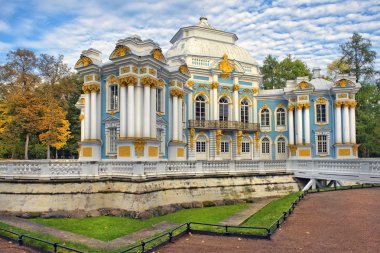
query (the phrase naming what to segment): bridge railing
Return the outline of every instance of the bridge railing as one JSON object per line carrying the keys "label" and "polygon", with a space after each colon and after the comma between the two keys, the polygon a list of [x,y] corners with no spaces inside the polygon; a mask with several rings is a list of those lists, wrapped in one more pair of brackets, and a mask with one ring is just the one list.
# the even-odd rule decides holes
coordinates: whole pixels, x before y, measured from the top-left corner
{"label": "bridge railing", "polygon": [[287,160],[287,172],[293,172],[297,177],[306,178],[333,180],[352,181],[364,183],[380,183],[380,159],[362,159],[348,160],[317,159],[313,160]]}
{"label": "bridge railing", "polygon": [[255,173],[259,174],[274,173],[286,173],[286,160],[276,161],[179,161],[149,161],[145,162],[133,161],[119,161],[84,162],[65,160],[32,160],[30,161],[0,161],[0,179],[36,179],[40,180],[77,179],[116,178],[131,178],[139,179],[157,177],[165,177],[185,175],[188,176],[193,176],[217,174],[238,174]]}

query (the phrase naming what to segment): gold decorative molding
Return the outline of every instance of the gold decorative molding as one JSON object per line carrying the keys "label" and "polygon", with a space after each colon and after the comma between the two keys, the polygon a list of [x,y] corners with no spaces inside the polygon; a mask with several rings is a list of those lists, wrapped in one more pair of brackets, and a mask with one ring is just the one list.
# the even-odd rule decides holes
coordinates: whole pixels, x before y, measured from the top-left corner
{"label": "gold decorative molding", "polygon": [[162,50],[160,49],[155,49],[151,51],[151,54],[153,58],[160,61],[165,63],[166,61],[166,60],[163,54],[162,55]]}
{"label": "gold decorative molding", "polygon": [[176,97],[183,98],[184,94],[185,93],[181,90],[177,89],[171,89],[170,91],[170,95],[174,97]]}
{"label": "gold decorative molding", "polygon": [[299,100],[302,101],[308,100],[308,96],[299,96]]}
{"label": "gold decorative molding", "polygon": [[187,83],[188,87],[192,88],[194,84],[194,81],[192,80],[188,80]]}
{"label": "gold decorative molding", "polygon": [[341,107],[343,103],[342,101],[335,101],[334,105],[336,106],[334,107]]}
{"label": "gold decorative molding", "polygon": [[126,54],[130,52],[130,50],[127,46],[121,45],[117,45],[111,54],[109,58],[112,59],[113,59],[125,56]]}
{"label": "gold decorative molding", "polygon": [[216,130],[216,151],[217,155],[220,155],[220,149],[221,147],[220,148],[221,142],[221,137],[223,136],[222,131],[223,130]]}
{"label": "gold decorative molding", "polygon": [[238,84],[234,84],[232,88],[234,92],[235,91],[238,91],[240,87],[240,85]]}
{"label": "gold decorative molding", "polygon": [[117,77],[113,75],[111,75],[107,77],[106,82],[108,84],[117,84],[119,83]]}
{"label": "gold decorative molding", "polygon": [[142,139],[136,139],[134,142],[134,147],[138,157],[144,156],[143,155],[144,148],[145,144],[145,141]]}
{"label": "gold decorative molding", "polygon": [[252,88],[252,91],[254,95],[258,94],[259,90],[259,89],[255,87],[256,88]]}
{"label": "gold decorative molding", "polygon": [[280,108],[284,108],[284,106],[281,102],[280,105],[279,103],[277,107]]}
{"label": "gold decorative molding", "polygon": [[295,108],[295,106],[291,104],[289,104],[287,108],[287,111],[293,111]]}
{"label": "gold decorative molding", "polygon": [[194,146],[195,133],[195,129],[193,128],[191,128],[189,132],[190,132],[190,150],[193,150]]}
{"label": "gold decorative molding", "polygon": [[349,104],[350,108],[355,108],[357,106],[357,102],[355,101],[350,101]]}
{"label": "gold decorative molding", "polygon": [[263,110],[264,109],[268,109],[269,108],[267,104],[265,104],[259,109]]}
{"label": "gold decorative molding", "polygon": [[310,104],[311,103],[307,102],[303,104],[304,108],[306,109],[310,108]]}
{"label": "gold decorative molding", "polygon": [[326,104],[327,103],[327,99],[322,97],[320,97],[314,101],[317,103],[320,104]]}
{"label": "gold decorative molding", "polygon": [[86,94],[94,92],[98,92],[100,89],[100,84],[98,83],[89,83],[91,84],[87,84],[82,87],[83,92]]}
{"label": "gold decorative molding", "polygon": [[84,120],[84,114],[80,114],[79,116],[79,120],[82,121]]}
{"label": "gold decorative molding", "polygon": [[122,76],[118,77],[118,81],[121,87],[129,86],[133,86],[137,85],[138,80],[136,79],[138,78],[132,75],[127,75],[129,76]]}
{"label": "gold decorative molding", "polygon": [[153,78],[149,76],[145,76],[141,78],[140,81],[143,86],[157,87],[157,83],[158,83],[157,79]]}
{"label": "gold decorative molding", "polygon": [[93,76],[91,73],[90,75],[86,75],[85,77],[85,81],[88,82],[89,81],[93,81]]}
{"label": "gold decorative molding", "polygon": [[347,98],[347,94],[345,93],[341,93],[336,96],[339,98],[346,99]]}
{"label": "gold decorative molding", "polygon": [[344,107],[350,107],[351,102],[349,101],[344,101],[343,104]]}
{"label": "gold decorative molding", "polygon": [[346,79],[341,79],[336,82],[336,86],[338,86],[342,88],[345,88],[348,84],[350,85],[354,84],[352,82]]}
{"label": "gold decorative molding", "polygon": [[234,70],[234,66],[233,65],[229,63],[228,56],[229,55],[225,54],[223,55],[223,59],[219,64],[219,70],[223,71],[222,72],[221,76],[224,80],[225,79],[229,77],[230,77],[230,73]]}
{"label": "gold decorative molding", "polygon": [[149,74],[150,74],[154,76],[156,75],[156,70],[151,68],[149,70]]}
{"label": "gold decorative molding", "polygon": [[187,66],[188,65],[183,64],[185,65],[181,65],[179,68],[179,72],[185,75],[190,76],[190,72]]}
{"label": "gold decorative molding", "polygon": [[121,74],[124,74],[130,72],[130,66],[122,66],[120,69]]}
{"label": "gold decorative molding", "polygon": [[356,156],[357,156],[357,153],[359,145],[357,144],[353,144],[352,147],[353,155]]}
{"label": "gold decorative molding", "polygon": [[79,60],[76,62],[75,67],[76,68],[85,67],[91,64],[93,64],[93,61],[88,57],[84,55],[81,55]]}
{"label": "gold decorative molding", "polygon": [[217,82],[213,82],[210,84],[210,88],[212,89],[216,89],[219,85],[219,83]]}
{"label": "gold decorative molding", "polygon": [[135,66],[132,67],[132,72],[136,73],[137,75],[138,71],[138,68]]}
{"label": "gold decorative molding", "polygon": [[296,106],[298,110],[302,110],[303,107],[303,103],[297,103]]}
{"label": "gold decorative molding", "polygon": [[289,144],[289,148],[291,152],[292,157],[293,156],[296,156],[297,146],[293,144],[291,144],[290,146]]}
{"label": "gold decorative molding", "polygon": [[307,88],[313,88],[313,85],[307,82],[303,81],[302,81],[296,85],[295,88],[295,89],[300,88],[302,90],[306,89]]}
{"label": "gold decorative molding", "polygon": [[141,67],[140,69],[140,73],[143,74],[145,74],[147,71],[146,67]]}
{"label": "gold decorative molding", "polygon": [[241,130],[237,131],[237,152],[239,156],[241,153],[242,143],[242,139],[243,135]]}
{"label": "gold decorative molding", "polygon": [[157,87],[163,88],[165,85],[164,80],[160,79],[158,80],[157,81]]}
{"label": "gold decorative molding", "polygon": [[256,151],[258,151],[259,147],[259,142],[260,132],[255,132],[255,137],[256,147]]}

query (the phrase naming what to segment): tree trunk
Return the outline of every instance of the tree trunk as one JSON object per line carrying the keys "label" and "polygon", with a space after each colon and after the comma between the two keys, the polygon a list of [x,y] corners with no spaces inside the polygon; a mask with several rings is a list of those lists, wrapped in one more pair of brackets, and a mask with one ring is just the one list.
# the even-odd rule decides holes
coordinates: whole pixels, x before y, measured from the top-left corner
{"label": "tree trunk", "polygon": [[55,159],[58,159],[58,149],[56,147],[55,154]]}
{"label": "tree trunk", "polygon": [[26,135],[25,145],[24,154],[24,159],[27,160],[28,160],[28,147],[30,134],[28,132]]}
{"label": "tree trunk", "polygon": [[50,159],[50,145],[47,145],[47,159]]}

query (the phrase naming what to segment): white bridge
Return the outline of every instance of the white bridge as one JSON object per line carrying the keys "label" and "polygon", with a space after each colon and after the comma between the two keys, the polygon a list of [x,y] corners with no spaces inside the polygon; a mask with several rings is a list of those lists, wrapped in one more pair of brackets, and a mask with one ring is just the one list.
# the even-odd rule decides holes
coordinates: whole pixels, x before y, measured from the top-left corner
{"label": "white bridge", "polygon": [[67,179],[84,179],[119,178],[142,179],[155,177],[186,176],[197,176],[217,174],[248,174],[292,173],[298,178],[310,179],[309,187],[313,184],[319,185],[320,180],[326,180],[335,182],[346,181],[375,184],[380,182],[380,159],[363,159],[347,160],[316,159],[312,160],[249,161],[180,161],[176,162],[170,161],[130,162],[84,162],[65,160],[2,161],[0,161],[0,179],[15,180],[31,179],[44,180]]}

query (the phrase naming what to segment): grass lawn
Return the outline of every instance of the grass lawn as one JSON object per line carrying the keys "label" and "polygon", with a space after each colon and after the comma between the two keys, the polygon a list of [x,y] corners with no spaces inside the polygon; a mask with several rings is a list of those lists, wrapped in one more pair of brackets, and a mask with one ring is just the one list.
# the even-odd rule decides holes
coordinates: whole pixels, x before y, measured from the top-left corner
{"label": "grass lawn", "polygon": [[75,218],[53,218],[49,219],[37,218],[33,219],[34,222],[64,230],[83,235],[105,241],[110,241],[119,237],[124,236],[163,221],[167,221],[177,223],[179,224],[191,221],[196,222],[217,223],[235,213],[248,205],[247,203],[233,205],[210,207],[189,209],[185,209],[169,214],[144,220],[135,219],[123,217],[101,216],[102,217]]}
{"label": "grass lawn", "polygon": [[277,220],[280,215],[289,208],[291,204],[300,194],[300,192],[294,192],[270,203],[248,219],[241,225],[244,226],[268,227],[273,224],[273,222]]}

